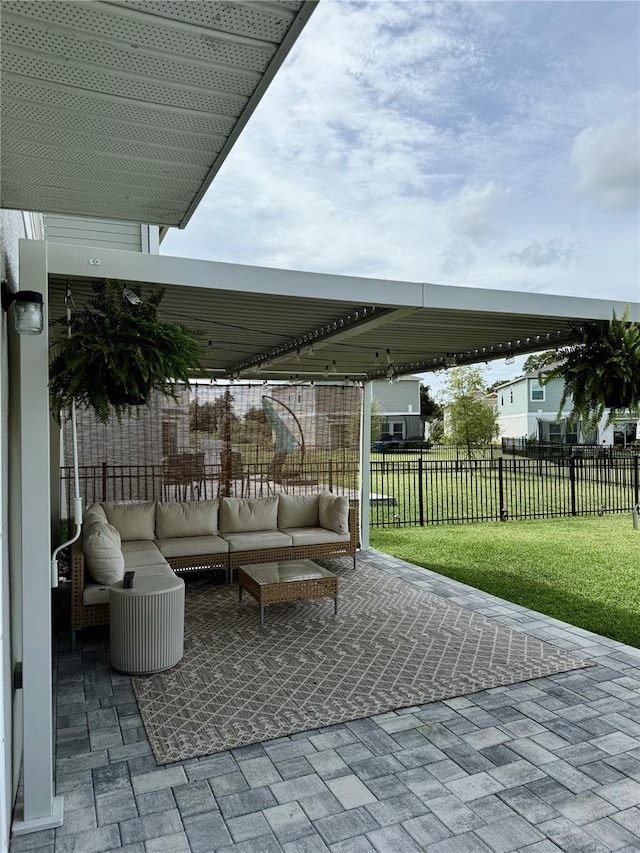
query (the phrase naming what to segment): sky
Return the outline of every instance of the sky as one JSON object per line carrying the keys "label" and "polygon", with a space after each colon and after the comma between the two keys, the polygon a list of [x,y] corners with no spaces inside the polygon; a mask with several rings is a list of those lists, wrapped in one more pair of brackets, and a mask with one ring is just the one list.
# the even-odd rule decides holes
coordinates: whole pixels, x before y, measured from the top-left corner
{"label": "sky", "polygon": [[[185,230],[171,229],[160,249],[165,254],[244,264],[389,279],[626,300],[640,300],[640,109],[639,4],[631,0],[540,0],[445,2],[322,0]],[[492,364],[486,383],[517,374],[521,358],[512,366]],[[430,375],[425,380],[435,388],[441,380]]]}

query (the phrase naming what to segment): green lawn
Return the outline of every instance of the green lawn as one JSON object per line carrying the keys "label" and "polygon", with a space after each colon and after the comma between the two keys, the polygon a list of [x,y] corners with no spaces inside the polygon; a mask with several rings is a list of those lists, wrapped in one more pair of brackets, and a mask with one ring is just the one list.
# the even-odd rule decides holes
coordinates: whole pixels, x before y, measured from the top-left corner
{"label": "green lawn", "polygon": [[527,607],[600,634],[640,647],[640,530],[633,530],[631,514],[599,517],[583,517],[438,526],[415,528],[371,529],[372,547]]}

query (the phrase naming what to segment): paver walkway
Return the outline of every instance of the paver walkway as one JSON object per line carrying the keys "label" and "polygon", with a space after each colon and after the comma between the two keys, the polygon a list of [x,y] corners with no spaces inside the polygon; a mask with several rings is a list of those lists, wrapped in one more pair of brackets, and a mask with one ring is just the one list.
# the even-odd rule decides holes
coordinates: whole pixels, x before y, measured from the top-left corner
{"label": "paver walkway", "polygon": [[595,635],[371,550],[357,558],[499,622],[595,660],[598,666],[398,711],[167,766],[155,765],[128,678],[109,669],[104,641],[83,640],[72,653],[64,637],[57,648],[57,791],[65,797],[65,826],[12,840],[11,852],[88,853],[117,850],[129,853],[208,853],[222,849],[231,853],[413,853],[470,853],[524,851],[528,853],[640,851],[640,650]]}

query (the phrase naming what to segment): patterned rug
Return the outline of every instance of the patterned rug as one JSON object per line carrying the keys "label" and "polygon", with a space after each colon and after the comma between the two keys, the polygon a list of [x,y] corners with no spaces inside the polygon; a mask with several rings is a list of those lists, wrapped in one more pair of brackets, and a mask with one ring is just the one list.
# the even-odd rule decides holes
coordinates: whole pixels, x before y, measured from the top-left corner
{"label": "patterned rug", "polygon": [[135,693],[155,757],[161,765],[320,727],[588,666],[587,662],[520,632],[507,629],[490,620],[375,569],[336,560],[324,564],[339,576],[339,614],[335,617],[333,598],[274,605],[266,609],[265,628],[260,627],[258,605],[246,592],[239,606],[237,587],[214,584],[209,576],[187,581],[184,659],[169,671],[133,679]]}

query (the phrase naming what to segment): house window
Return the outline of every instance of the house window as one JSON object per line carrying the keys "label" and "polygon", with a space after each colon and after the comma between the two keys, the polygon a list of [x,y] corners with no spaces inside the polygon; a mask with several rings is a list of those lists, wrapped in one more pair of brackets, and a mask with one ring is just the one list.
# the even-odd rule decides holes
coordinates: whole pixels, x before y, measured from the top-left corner
{"label": "house window", "polygon": [[510,389],[510,403],[513,404],[513,389]]}
{"label": "house window", "polygon": [[405,436],[404,435],[404,422],[391,422],[390,424],[391,430],[390,430],[393,440],[403,440]]}
{"label": "house window", "polygon": [[545,388],[541,386],[538,382],[532,381],[530,386],[531,390],[531,401],[545,401]]}

